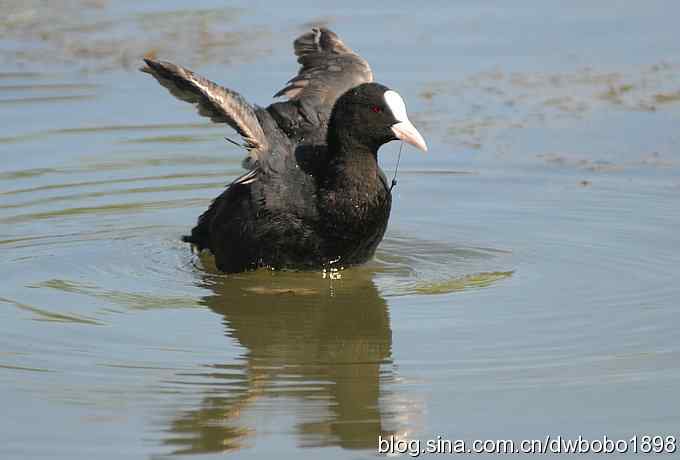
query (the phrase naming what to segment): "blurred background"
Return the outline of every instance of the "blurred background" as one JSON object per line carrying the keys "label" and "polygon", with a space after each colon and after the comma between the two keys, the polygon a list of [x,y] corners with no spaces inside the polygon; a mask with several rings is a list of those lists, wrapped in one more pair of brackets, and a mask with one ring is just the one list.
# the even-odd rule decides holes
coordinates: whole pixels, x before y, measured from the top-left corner
{"label": "blurred background", "polygon": [[[342,2],[112,1],[102,0],[0,1],[0,407],[0,458],[157,458],[232,453],[285,458],[374,458],[378,435],[409,439],[542,439],[546,436],[625,439],[637,434],[679,435],[680,418],[674,404],[680,377],[680,250],[680,130],[680,43],[677,32],[677,1],[522,1]],[[298,69],[291,47],[294,38],[319,24],[330,28],[371,64],[376,80],[398,90],[431,150],[426,154],[404,148],[388,233],[374,261],[330,279],[321,273],[261,272],[227,276],[217,273],[210,257],[195,255],[179,240],[209,203],[238,174],[244,153],[222,139],[235,133],[202,118],[137,69],[144,55],[180,63],[264,106]],[[389,178],[394,171],[399,144],[383,146],[379,160]]]}

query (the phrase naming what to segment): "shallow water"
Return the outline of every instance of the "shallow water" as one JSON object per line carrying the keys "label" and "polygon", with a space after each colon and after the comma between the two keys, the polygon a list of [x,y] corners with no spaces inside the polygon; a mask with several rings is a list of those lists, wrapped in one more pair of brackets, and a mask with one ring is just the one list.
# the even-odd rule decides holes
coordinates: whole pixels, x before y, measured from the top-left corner
{"label": "shallow water", "polygon": [[[288,458],[373,458],[378,435],[406,438],[533,439],[551,435],[624,438],[637,434],[680,435],[680,420],[675,403],[680,382],[680,280],[679,53],[676,19],[680,8],[666,2],[575,2],[567,9],[558,2],[525,2],[508,9],[503,2],[432,2],[428,8],[349,2],[331,11],[311,2],[225,6],[216,1],[148,3],[144,2],[68,1],[51,11],[43,2],[5,2],[0,27],[0,384],[1,458],[142,458],[232,452]],[[227,276],[217,273],[210,257],[197,257],[179,240],[214,196],[239,173],[242,153],[222,139],[230,131],[208,123],[135,68],[145,52],[183,63],[263,104],[296,70],[290,44],[294,36],[315,23],[326,23],[371,62],[376,77],[399,90],[431,148],[427,155],[404,149],[388,234],[372,263],[339,274],[266,272]],[[398,145],[387,145],[379,155],[389,177],[394,169]]]}

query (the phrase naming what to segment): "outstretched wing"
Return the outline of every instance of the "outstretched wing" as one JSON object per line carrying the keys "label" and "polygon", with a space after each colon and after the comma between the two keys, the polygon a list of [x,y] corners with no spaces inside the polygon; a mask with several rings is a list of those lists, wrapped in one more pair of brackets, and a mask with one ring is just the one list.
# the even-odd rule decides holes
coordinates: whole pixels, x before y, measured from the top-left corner
{"label": "outstretched wing", "polygon": [[294,47],[295,53],[301,66],[296,76],[291,79],[285,87],[276,93],[274,97],[285,96],[292,100],[301,101],[305,105],[330,110],[336,99],[342,94],[353,87],[363,83],[372,82],[373,76],[368,62],[343,43],[337,34],[326,28],[315,28],[310,32],[303,34],[294,41]]}
{"label": "outstretched wing", "polygon": [[196,104],[200,115],[209,117],[212,121],[226,123],[236,130],[243,139],[244,145],[249,151],[251,158],[256,161],[269,151],[269,145],[254,109],[240,94],[225,88],[183,67],[168,62],[145,59],[147,66],[139,69],[150,74],[173,95],[181,100]]}

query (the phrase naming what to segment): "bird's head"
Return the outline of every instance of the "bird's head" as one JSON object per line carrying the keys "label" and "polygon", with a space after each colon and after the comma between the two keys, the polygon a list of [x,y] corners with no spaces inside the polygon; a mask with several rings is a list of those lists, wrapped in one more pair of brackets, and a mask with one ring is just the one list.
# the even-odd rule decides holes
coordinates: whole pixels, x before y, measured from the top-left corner
{"label": "bird's head", "polygon": [[427,151],[427,146],[422,136],[409,120],[403,99],[397,92],[377,83],[364,83],[351,89],[338,98],[334,106],[330,120],[329,131],[342,133],[342,136],[350,138],[352,142],[362,144],[370,148],[375,152],[382,145],[393,140],[401,140],[423,151]]}

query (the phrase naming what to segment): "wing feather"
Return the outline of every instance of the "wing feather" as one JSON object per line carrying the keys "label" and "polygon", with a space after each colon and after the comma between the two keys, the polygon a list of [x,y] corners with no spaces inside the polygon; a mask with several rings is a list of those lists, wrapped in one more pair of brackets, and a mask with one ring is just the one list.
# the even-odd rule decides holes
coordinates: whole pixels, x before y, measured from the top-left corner
{"label": "wing feather", "polygon": [[150,74],[173,95],[181,100],[197,105],[199,114],[219,123],[226,123],[238,132],[243,139],[245,146],[255,161],[269,151],[269,144],[256,115],[255,110],[240,94],[219,85],[181,66],[167,62],[148,59],[144,59],[147,65],[140,70]]}
{"label": "wing feather", "polygon": [[326,28],[315,28],[309,32],[302,35],[294,41],[294,51],[301,66],[296,76],[289,80],[286,86],[275,94],[274,97],[284,96],[292,100],[301,100],[307,105],[317,106],[332,105],[341,94],[353,87],[373,80],[373,75],[368,62],[343,43],[337,34]]}

